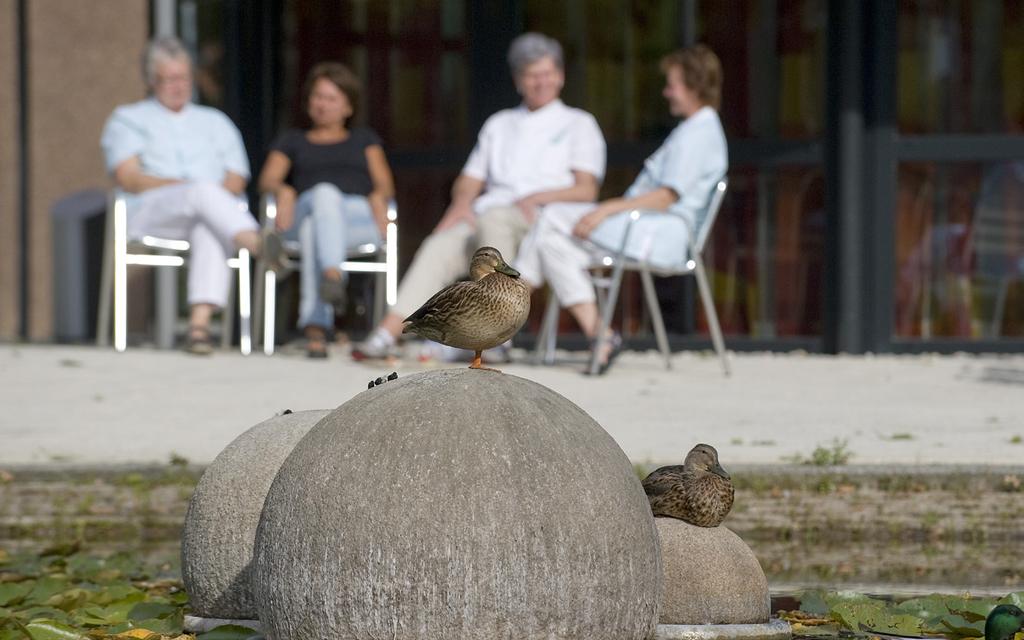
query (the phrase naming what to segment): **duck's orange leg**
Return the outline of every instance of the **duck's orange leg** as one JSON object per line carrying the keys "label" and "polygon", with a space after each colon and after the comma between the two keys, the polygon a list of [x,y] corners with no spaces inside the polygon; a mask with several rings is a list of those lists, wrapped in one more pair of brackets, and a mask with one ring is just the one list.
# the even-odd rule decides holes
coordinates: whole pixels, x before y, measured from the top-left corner
{"label": "duck's orange leg", "polygon": [[482,365],[482,351],[478,350],[474,353],[474,358],[469,368],[473,369],[488,370],[493,371],[500,372],[500,370],[490,367],[486,367]]}

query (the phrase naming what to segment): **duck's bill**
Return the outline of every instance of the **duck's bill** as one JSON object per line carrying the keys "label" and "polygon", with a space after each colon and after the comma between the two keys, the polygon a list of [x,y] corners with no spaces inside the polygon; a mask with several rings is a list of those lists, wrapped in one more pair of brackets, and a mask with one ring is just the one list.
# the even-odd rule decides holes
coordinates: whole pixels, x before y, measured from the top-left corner
{"label": "duck's bill", "polygon": [[711,472],[725,479],[730,479],[730,475],[719,465],[716,465],[710,469]]}
{"label": "duck's bill", "polygon": [[511,277],[520,277],[520,272],[519,272],[507,264],[503,263],[495,267],[496,271],[500,272]]}

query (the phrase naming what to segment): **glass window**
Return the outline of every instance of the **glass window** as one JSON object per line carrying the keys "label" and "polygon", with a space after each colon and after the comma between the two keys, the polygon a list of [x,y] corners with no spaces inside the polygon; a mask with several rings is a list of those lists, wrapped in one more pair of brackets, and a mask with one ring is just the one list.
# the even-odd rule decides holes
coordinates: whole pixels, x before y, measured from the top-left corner
{"label": "glass window", "polygon": [[957,337],[969,339],[1024,335],[1024,162],[981,164],[904,163],[899,166],[894,287],[894,333],[897,338]]}
{"label": "glass window", "polygon": [[749,137],[813,138],[821,135],[824,121],[824,72],[827,6],[823,0],[747,0],[743,2],[700,1],[697,19],[697,40],[708,44],[719,56],[723,65],[723,102],[721,110],[723,123],[730,136]]}
{"label": "glass window", "polygon": [[[813,336],[821,334],[825,215],[823,174],[819,167],[792,167],[766,168],[742,167],[730,171],[728,193],[706,250],[705,262],[724,332],[765,338],[780,336]],[[702,316],[699,326],[705,329]]]}
{"label": "glass window", "polygon": [[563,46],[566,61],[566,86],[562,96],[566,103],[586,109],[595,115],[608,142],[621,142],[663,138],[674,125],[661,96],[664,81],[659,68],[660,58],[680,46],[682,21],[681,3],[652,1],[623,3],[618,1],[582,2],[578,0],[564,3],[545,0],[526,0],[526,30],[541,32],[558,40]]}
{"label": "glass window", "polygon": [[279,122],[281,127],[303,123],[301,87],[307,73],[316,63],[326,60],[337,60],[349,65],[363,81],[364,93],[358,123],[372,127],[384,140],[387,149],[416,149],[432,145],[471,146],[475,131],[468,131],[468,78],[465,3],[449,0],[426,0],[380,3],[351,0],[295,0],[285,4],[283,20],[284,71],[282,82],[287,95]]}
{"label": "glass window", "polygon": [[1024,131],[1024,4],[1009,0],[901,0],[899,9],[898,114],[900,132],[913,134],[934,133],[991,133]]}

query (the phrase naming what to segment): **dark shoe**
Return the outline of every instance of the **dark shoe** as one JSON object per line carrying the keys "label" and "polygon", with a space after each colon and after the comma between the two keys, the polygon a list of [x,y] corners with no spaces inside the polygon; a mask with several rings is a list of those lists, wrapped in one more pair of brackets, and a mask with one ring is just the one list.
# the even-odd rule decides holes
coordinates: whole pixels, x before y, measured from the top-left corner
{"label": "dark shoe", "polygon": [[328,349],[326,333],[322,332],[306,333],[306,356],[311,359],[324,359],[328,357]]}
{"label": "dark shoe", "polygon": [[214,344],[207,328],[191,326],[188,331],[186,345],[186,351],[194,355],[209,355],[213,353],[214,349]]}
{"label": "dark shoe", "polygon": [[325,359],[328,357],[328,353],[326,343],[321,339],[308,339],[306,345],[306,356],[311,359]]}
{"label": "dark shoe", "polygon": [[292,269],[293,265],[287,256],[284,248],[283,239],[280,233],[272,229],[266,229],[262,235],[262,257],[268,269],[274,272],[280,276]]}
{"label": "dark shoe", "polygon": [[335,280],[322,276],[318,291],[320,299],[331,305],[337,310],[342,310],[346,307],[347,298],[346,283],[342,280]]}
{"label": "dark shoe", "polygon": [[[608,348],[608,353],[604,361],[599,363],[597,375],[603,375],[608,371],[615,360],[621,353],[623,345],[623,341],[620,333],[614,332],[608,339],[606,343],[606,348]],[[584,372],[585,375],[590,375],[589,366]],[[591,347],[592,349],[596,347],[596,340]]]}

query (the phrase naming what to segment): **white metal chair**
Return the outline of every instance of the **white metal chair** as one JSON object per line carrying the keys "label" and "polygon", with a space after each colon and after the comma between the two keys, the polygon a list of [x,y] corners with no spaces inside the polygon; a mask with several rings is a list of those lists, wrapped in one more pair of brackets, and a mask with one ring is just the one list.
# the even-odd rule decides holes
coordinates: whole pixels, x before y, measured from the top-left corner
{"label": "white metal chair", "polygon": [[[392,199],[388,205],[386,234],[383,245],[372,243],[364,244],[351,251],[338,268],[345,272],[372,273],[376,276],[374,300],[373,321],[374,326],[383,318],[385,307],[395,304],[397,298],[398,276],[397,272],[398,248],[397,205]],[[263,352],[267,355],[273,355],[275,348],[276,288],[278,276],[282,273],[269,270],[263,260],[257,261],[255,286],[256,330],[257,335],[262,335]],[[260,210],[260,223],[263,228],[273,228],[277,214],[277,203],[273,194],[264,194],[261,199]],[[285,241],[284,247],[287,257],[295,264],[301,257],[301,247],[298,241]]]}
{"label": "white metal chair", "polygon": [[[666,368],[671,368],[671,354],[652,275],[672,276],[693,274],[696,278],[714,347],[719,357],[725,375],[730,375],[730,368],[718,319],[701,255],[727,190],[727,181],[723,178],[715,186],[704,215],[696,221],[696,233],[691,227],[686,251],[686,259],[682,267],[677,269],[663,269],[626,257],[625,251],[633,225],[645,213],[638,210],[632,211],[619,248],[615,253],[591,245],[595,259],[590,267],[592,271],[613,268],[610,276],[593,275],[592,279],[597,290],[600,313],[600,322],[589,365],[590,374],[596,374],[600,366],[598,355],[604,347],[621,286],[624,271],[639,271],[658,346],[665,360]],[[549,364],[553,362],[556,343],[559,302],[553,294],[549,294],[536,349],[537,360]]]}
{"label": "white metal chair", "polygon": [[[139,241],[129,241],[127,234],[127,215],[125,195],[118,190],[110,194],[107,216],[97,324],[97,346],[109,346],[110,337],[111,311],[113,311],[113,343],[116,350],[123,353],[127,344],[127,265],[135,265],[176,268],[186,266],[189,247],[188,241],[145,236]],[[243,356],[251,353],[251,304],[250,255],[247,249],[240,249],[238,256],[228,259],[227,264],[238,271],[238,288],[240,323],[240,349]],[[173,336],[173,322],[176,315],[176,280],[171,271],[161,270],[157,278],[157,314],[158,334]],[[222,349],[230,346],[233,312],[233,292],[222,312]]]}

